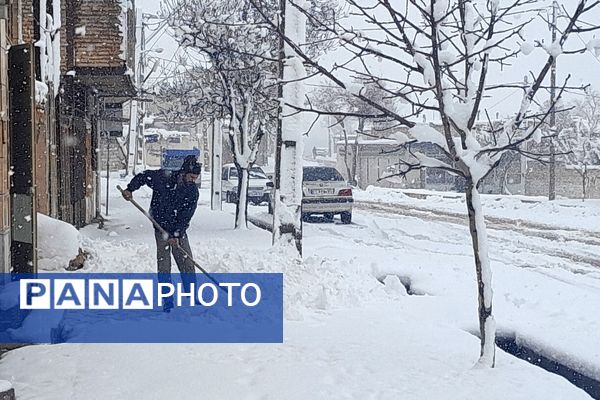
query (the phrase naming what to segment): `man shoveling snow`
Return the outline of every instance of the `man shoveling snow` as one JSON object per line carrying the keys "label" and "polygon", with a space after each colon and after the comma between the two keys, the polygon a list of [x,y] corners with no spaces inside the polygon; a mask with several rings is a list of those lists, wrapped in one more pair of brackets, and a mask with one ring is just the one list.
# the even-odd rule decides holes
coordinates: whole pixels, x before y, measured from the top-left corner
{"label": "man shoveling snow", "polygon": [[[122,192],[123,197],[130,202],[133,198],[132,193],[145,184],[153,190],[150,208],[150,215],[164,231],[163,232],[155,227],[155,237],[157,248],[157,260],[159,277],[160,281],[169,281],[171,270],[171,253],[173,254],[187,291],[189,291],[189,285],[193,282],[194,264],[188,237],[186,231],[197,207],[199,192],[195,182],[201,172],[201,167],[195,156],[187,156],[179,171],[174,172],[162,169],[158,170],[146,170],[134,177]],[[172,299],[165,303],[165,310],[169,310],[173,306]]]}

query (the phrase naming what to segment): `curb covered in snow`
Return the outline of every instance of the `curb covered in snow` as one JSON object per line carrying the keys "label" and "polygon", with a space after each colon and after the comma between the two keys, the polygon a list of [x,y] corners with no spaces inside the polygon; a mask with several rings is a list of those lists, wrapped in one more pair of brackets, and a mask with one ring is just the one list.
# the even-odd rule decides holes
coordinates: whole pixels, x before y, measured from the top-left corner
{"label": "curb covered in snow", "polygon": [[2,380],[0,380],[0,400],[16,400],[15,392],[10,382]]}

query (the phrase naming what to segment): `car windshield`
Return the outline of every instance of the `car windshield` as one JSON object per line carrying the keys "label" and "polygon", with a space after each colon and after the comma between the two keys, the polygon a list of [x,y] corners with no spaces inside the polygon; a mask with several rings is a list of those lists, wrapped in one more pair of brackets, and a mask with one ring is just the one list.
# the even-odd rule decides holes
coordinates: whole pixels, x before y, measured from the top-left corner
{"label": "car windshield", "polygon": [[334,168],[330,167],[303,167],[303,177],[304,181],[343,181],[344,179],[340,173]]}
{"label": "car windshield", "polygon": [[[259,179],[267,179],[267,178],[263,170],[259,167],[252,167],[250,170],[250,178]],[[238,173],[236,168],[231,168],[230,170],[230,174],[229,178],[232,179],[237,179],[238,177]]]}

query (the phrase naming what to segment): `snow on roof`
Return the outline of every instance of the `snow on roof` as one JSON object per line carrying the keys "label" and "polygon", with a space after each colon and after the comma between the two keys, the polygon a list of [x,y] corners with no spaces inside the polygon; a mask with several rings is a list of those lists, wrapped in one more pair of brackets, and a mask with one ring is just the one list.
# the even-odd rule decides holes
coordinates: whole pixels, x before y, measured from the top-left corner
{"label": "snow on roof", "polygon": [[175,137],[189,136],[192,135],[188,132],[180,131],[172,131],[164,129],[158,128],[147,128],[149,129],[145,129],[145,136],[148,135],[153,135],[157,134],[166,139],[166,138]]}
{"label": "snow on roof", "polygon": [[398,141],[394,139],[360,139],[359,138],[358,143],[362,145],[375,145],[390,144],[395,145],[393,144],[398,144]]}

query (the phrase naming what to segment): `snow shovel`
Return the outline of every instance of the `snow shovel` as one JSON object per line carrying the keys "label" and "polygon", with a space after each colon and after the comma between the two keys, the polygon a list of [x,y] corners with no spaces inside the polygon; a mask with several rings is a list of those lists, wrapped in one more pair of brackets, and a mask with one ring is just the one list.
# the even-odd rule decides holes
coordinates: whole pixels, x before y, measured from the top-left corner
{"label": "snow shovel", "polygon": [[[196,262],[193,259],[186,251],[177,244],[177,248],[182,251],[185,256],[189,258],[196,268],[197,268],[222,290],[226,293],[228,293],[224,287],[220,286],[218,281],[209,273]],[[133,199],[129,201],[150,220],[156,229],[157,229],[164,235],[169,236],[168,232],[165,231],[148,212],[144,209]],[[117,188],[121,193],[124,191],[119,184]]]}

